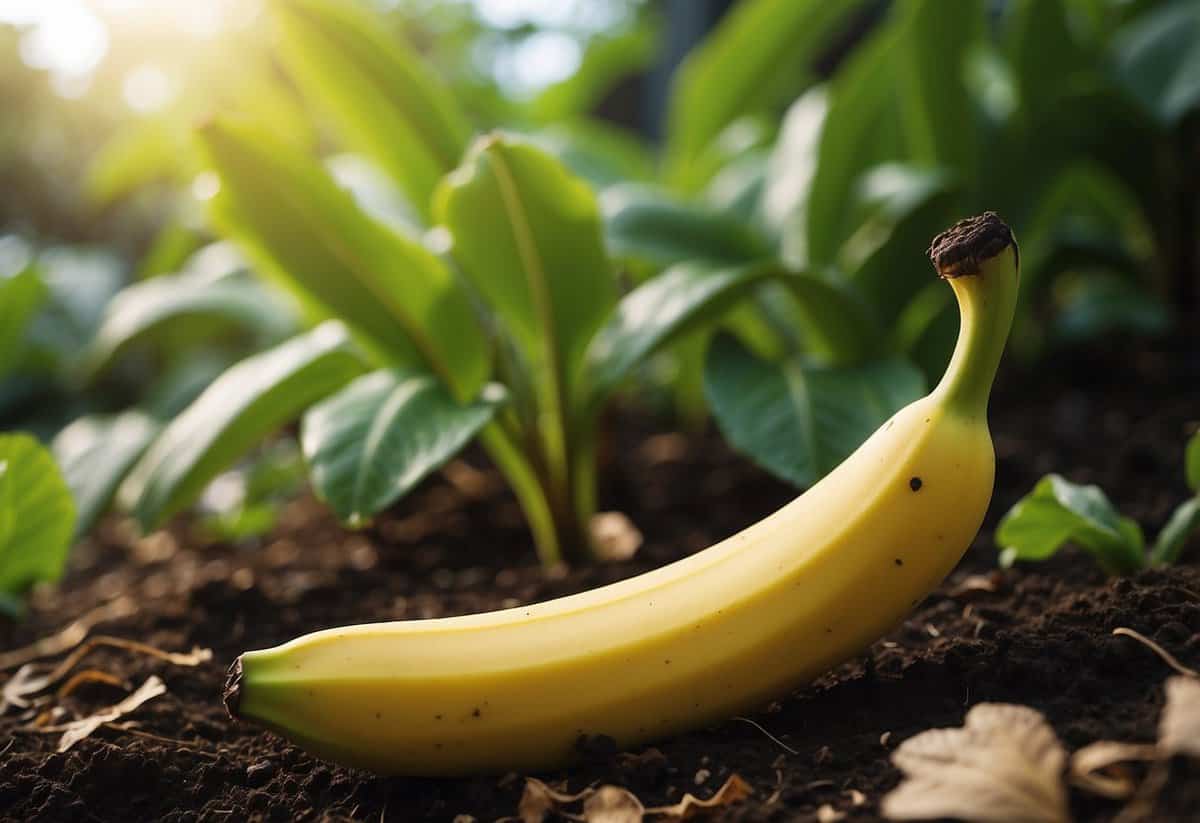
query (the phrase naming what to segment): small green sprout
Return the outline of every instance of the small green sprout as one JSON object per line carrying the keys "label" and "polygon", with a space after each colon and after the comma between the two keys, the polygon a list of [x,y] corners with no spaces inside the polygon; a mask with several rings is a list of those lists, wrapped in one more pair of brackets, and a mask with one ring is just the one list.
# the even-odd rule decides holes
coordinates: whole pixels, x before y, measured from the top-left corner
{"label": "small green sprout", "polygon": [[1001,546],[1000,565],[1008,567],[1018,560],[1045,560],[1070,541],[1086,550],[1107,574],[1126,575],[1151,566],[1171,565],[1178,560],[1189,537],[1200,528],[1200,431],[1190,438],[1185,451],[1185,475],[1193,496],[1177,507],[1148,552],[1141,527],[1132,519],[1121,516],[1100,488],[1094,485],[1076,485],[1056,474],[1047,475],[1004,516],[996,532],[996,541]]}

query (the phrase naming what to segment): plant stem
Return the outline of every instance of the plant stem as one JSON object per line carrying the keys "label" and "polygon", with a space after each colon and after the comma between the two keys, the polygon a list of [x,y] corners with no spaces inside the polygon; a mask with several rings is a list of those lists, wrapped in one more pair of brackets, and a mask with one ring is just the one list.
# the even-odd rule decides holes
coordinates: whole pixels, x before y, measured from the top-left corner
{"label": "plant stem", "polygon": [[986,416],[989,395],[1014,317],[1019,284],[1018,253],[1009,228],[993,214],[961,222],[935,240],[930,252],[942,276],[949,280],[959,304],[961,319],[959,336],[950,364],[935,392],[945,398],[948,407],[968,416]]}
{"label": "plant stem", "polygon": [[547,497],[541,480],[524,455],[516,446],[508,433],[499,424],[491,423],[481,433],[481,441],[495,464],[505,477],[519,502],[533,537],[537,553],[543,567],[549,568],[563,562],[562,547],[556,514]]}

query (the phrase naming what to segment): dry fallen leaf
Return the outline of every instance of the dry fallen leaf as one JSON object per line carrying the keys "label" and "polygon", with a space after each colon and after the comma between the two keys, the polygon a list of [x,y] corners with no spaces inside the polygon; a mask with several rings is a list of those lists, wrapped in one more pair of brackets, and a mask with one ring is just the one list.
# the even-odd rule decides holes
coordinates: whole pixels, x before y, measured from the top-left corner
{"label": "dry fallen leaf", "polygon": [[586,823],[642,823],[645,810],[639,799],[626,789],[610,785],[603,785],[584,801],[582,819]]}
{"label": "dry fallen leaf", "polygon": [[146,655],[175,665],[193,667],[212,659],[212,649],[194,647],[190,653],[169,652],[147,644],[116,637],[96,636],[80,644],[75,650],[46,673],[39,675],[35,674],[37,668],[32,664],[23,665],[0,689],[0,714],[10,705],[21,707],[29,706],[29,697],[64,679],[80,661],[95,648],[103,646],[118,648]]}
{"label": "dry fallen leaf", "polygon": [[1193,677],[1176,676],[1166,680],[1166,704],[1159,721],[1159,747],[1168,754],[1182,754],[1200,758],[1200,680]]}
{"label": "dry fallen leaf", "polygon": [[661,815],[682,820],[706,810],[722,807],[740,801],[753,794],[753,788],[735,772],[725,782],[712,797],[706,800],[699,799],[688,793],[675,805],[645,809],[647,814]]}
{"label": "dry fallen leaf", "polygon": [[132,598],[121,596],[90,611],[75,620],[57,633],[43,638],[30,645],[0,654],[0,669],[6,669],[27,663],[39,658],[56,655],[76,646],[83,641],[92,627],[99,623],[131,615],[137,611],[137,607]]}
{"label": "dry fallen leaf", "polygon": [[528,777],[518,807],[518,815],[522,823],[542,823],[548,814],[562,806],[575,802],[592,794],[595,790],[589,787],[576,794],[568,794],[553,788],[538,779]]}
{"label": "dry fallen leaf", "polygon": [[1040,712],[1024,706],[982,703],[969,710],[962,728],[929,730],[903,742],[892,756],[893,762],[905,773],[906,779],[882,800],[883,815],[902,821],[953,816],[974,823],[1068,823],[1066,792],[1061,779],[1067,754]]}
{"label": "dry fallen leaf", "polygon": [[165,684],[156,676],[152,676],[134,692],[118,703],[86,717],[60,725],[39,727],[35,731],[48,732],[63,732],[57,750],[60,754],[67,751],[77,743],[90,735],[102,725],[116,720],[132,712],[148,701],[166,692]]}
{"label": "dry fallen leaf", "polygon": [[1073,754],[1070,762],[1069,775],[1073,784],[1089,792],[1113,799],[1120,799],[1130,796],[1136,787],[1132,777],[1127,771],[1114,768],[1120,764],[1135,761],[1154,760],[1158,755],[1158,748],[1151,744],[1135,744],[1106,741],[1100,741],[1084,747]]}

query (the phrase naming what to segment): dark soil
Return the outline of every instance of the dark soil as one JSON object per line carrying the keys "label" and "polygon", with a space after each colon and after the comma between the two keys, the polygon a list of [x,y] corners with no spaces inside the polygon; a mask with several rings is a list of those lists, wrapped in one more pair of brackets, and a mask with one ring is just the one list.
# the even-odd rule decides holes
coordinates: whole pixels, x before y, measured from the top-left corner
{"label": "dark soil", "polygon": [[[0,816],[7,820],[455,820],[491,820],[516,813],[525,775],[456,780],[384,779],[322,763],[268,733],[229,720],[219,699],[226,668],[239,652],[338,624],[465,613],[541,600],[608,583],[691,553],[761,517],[790,499],[794,492],[732,454],[713,433],[687,437],[660,430],[637,415],[616,414],[606,458],[604,505],[628,513],[646,534],[647,544],[631,562],[546,575],[536,565],[518,509],[492,472],[457,470],[432,479],[367,534],[347,534],[310,498],[289,504],[274,535],[254,546],[211,545],[193,537],[188,521],[139,541],[124,522],[110,519],[73,556],[71,572],[58,590],[39,593],[26,622],[0,626],[0,648],[10,650],[44,637],[108,600],[125,595],[136,601],[135,613],[97,625],[94,632],[139,640],[170,650],[211,647],[213,661],[188,669],[115,649],[97,649],[79,666],[116,674],[131,687],[158,673],[169,690],[128,716],[132,728],[103,727],[65,754],[54,753],[59,735],[24,731],[16,711],[0,718]],[[1153,534],[1184,495],[1181,445],[1200,418],[1200,349],[1193,339],[1122,351],[1118,345],[1055,359],[1037,378],[1008,371],[997,393],[991,420],[999,459],[997,490],[987,524],[959,568],[906,622],[862,657],[751,716],[795,753],[738,719],[631,753],[604,754],[569,772],[537,775],[575,790],[596,782],[627,786],[649,806],[675,802],[687,791],[706,798],[734,772],[750,783],[755,795],[717,815],[723,820],[811,820],[825,803],[858,820],[877,819],[879,799],[900,779],[888,756],[899,742],[926,728],[960,725],[967,708],[983,700],[1023,703],[1043,711],[1069,749],[1098,740],[1153,741],[1169,669],[1144,646],[1110,632],[1123,625],[1152,638],[1188,665],[1200,666],[1200,546],[1194,540],[1182,566],[1109,580],[1075,550],[1043,565],[993,575],[996,591],[965,590],[963,580],[996,570],[992,530],[998,517],[1047,470],[1103,485],[1116,504]],[[1200,764],[1177,761],[1149,819],[1200,821]],[[72,718],[120,700],[129,689],[90,682],[57,701]],[[1077,820],[1111,820],[1122,804],[1072,792]],[[856,807],[851,789],[866,797]]]}

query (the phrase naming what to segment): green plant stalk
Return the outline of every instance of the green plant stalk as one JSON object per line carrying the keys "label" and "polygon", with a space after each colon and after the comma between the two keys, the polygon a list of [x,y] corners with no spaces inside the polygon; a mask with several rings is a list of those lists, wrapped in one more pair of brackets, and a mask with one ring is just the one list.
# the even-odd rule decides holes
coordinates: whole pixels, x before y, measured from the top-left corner
{"label": "green plant stalk", "polygon": [[502,426],[494,422],[483,429],[480,435],[480,441],[498,469],[504,476],[517,499],[533,537],[536,551],[543,566],[547,568],[557,565],[563,561],[562,544],[555,512],[546,493],[542,479],[530,464],[525,455]]}

